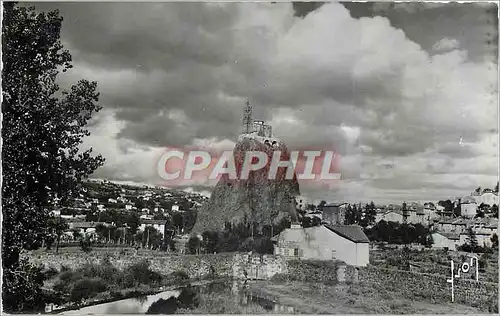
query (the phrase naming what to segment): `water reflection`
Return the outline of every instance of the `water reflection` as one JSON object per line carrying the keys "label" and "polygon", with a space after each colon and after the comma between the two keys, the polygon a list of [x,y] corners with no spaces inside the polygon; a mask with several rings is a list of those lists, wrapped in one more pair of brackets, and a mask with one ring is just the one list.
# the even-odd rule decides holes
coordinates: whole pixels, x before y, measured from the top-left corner
{"label": "water reflection", "polygon": [[246,282],[236,281],[230,282],[214,282],[209,284],[198,286],[190,286],[171,291],[166,291],[158,294],[138,297],[111,302],[82,308],[78,310],[63,312],[63,315],[115,314],[174,314],[180,308],[189,309],[196,308],[199,303],[199,298],[208,293],[215,293],[223,295],[243,306],[253,304],[259,305],[268,311],[288,313],[294,313],[293,307],[280,305],[277,299],[272,297],[266,296],[261,293],[256,293],[251,291],[249,286]]}
{"label": "water reflection", "polygon": [[167,291],[152,295],[145,296],[127,299],[86,307],[76,310],[63,312],[62,315],[78,315],[101,314],[145,314],[154,302],[156,302],[161,299],[167,300],[172,297],[177,298],[181,292],[180,290],[175,290],[171,291]]}

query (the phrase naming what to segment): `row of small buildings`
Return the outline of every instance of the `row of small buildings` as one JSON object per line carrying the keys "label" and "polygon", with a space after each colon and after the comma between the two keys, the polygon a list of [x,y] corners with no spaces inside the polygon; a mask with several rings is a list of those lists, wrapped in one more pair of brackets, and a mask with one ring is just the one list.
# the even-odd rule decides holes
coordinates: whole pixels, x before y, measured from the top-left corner
{"label": "row of small buildings", "polygon": [[433,230],[432,237],[434,242],[432,246],[434,248],[441,249],[446,248],[454,251],[456,248],[469,242],[471,231],[474,236],[479,246],[486,247],[492,247],[492,239],[494,235],[498,235],[498,219],[482,218],[473,220],[461,219],[442,220],[433,225]]}

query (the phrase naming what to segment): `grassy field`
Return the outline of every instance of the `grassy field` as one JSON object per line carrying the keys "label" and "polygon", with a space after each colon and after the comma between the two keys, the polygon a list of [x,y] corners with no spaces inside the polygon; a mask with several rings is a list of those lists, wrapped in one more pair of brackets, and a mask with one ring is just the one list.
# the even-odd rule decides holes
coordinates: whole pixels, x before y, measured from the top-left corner
{"label": "grassy field", "polygon": [[293,307],[296,313],[321,314],[476,314],[484,312],[479,309],[464,305],[448,303],[433,304],[429,302],[419,301],[411,301],[406,299],[398,298],[397,293],[390,293],[377,291],[372,288],[367,288],[360,284],[345,286],[338,286],[315,283],[291,282],[281,284],[277,284],[270,282],[264,282],[252,285],[252,290],[266,296],[275,298],[280,304]]}
{"label": "grassy field", "polygon": [[[407,254],[409,261],[413,264],[412,271],[423,273],[446,275],[450,275],[450,260],[454,261],[456,265],[469,260],[466,253],[455,251],[429,250],[411,251]],[[498,250],[494,250],[491,254],[475,254],[482,261],[479,273],[479,281],[498,283],[498,261],[499,255]],[[370,251],[370,264],[374,266],[389,268],[397,268],[401,263],[403,256],[403,250],[377,250],[375,251]]]}

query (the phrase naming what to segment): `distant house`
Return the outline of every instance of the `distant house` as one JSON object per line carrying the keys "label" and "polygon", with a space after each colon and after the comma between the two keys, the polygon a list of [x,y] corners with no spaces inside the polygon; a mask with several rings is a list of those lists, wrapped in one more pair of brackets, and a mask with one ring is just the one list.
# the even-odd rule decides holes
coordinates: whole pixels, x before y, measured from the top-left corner
{"label": "distant house", "polygon": [[112,198],[109,198],[108,201],[108,203],[111,203],[116,204],[117,202],[117,200]]}
{"label": "distant house", "polygon": [[76,219],[76,221],[84,221],[86,219],[86,215],[82,214],[77,214],[73,215],[61,215],[59,216],[60,218],[65,220],[72,219]]}
{"label": "distant house", "polygon": [[499,200],[498,193],[485,189],[482,193],[482,194],[478,196],[474,196],[475,202],[476,200],[477,205],[484,204],[491,206],[495,205],[499,206]]}
{"label": "distant house", "polygon": [[303,228],[299,225],[293,224],[291,228],[285,230],[272,239],[275,243],[274,252],[277,255],[281,255],[291,259],[333,260],[339,260],[343,261],[347,264],[355,266],[366,266],[369,262],[369,240],[358,225],[324,225],[306,228]]}
{"label": "distant house", "polygon": [[477,213],[477,205],[476,200],[474,197],[470,196],[465,196],[467,197],[462,198],[460,204],[460,208],[461,216],[463,217],[470,218],[474,218]]}
{"label": "distant house", "polygon": [[79,231],[82,235],[94,235],[96,230],[94,229],[99,225],[106,226],[110,226],[110,225],[104,222],[74,222],[68,224],[70,229],[71,230],[75,230]]}
{"label": "distant house", "polygon": [[179,205],[175,204],[173,206],[172,204],[171,211],[174,212],[180,212]]}
{"label": "distant house", "polygon": [[128,204],[126,204],[125,207],[126,210],[130,210],[134,207],[132,205]]}
{"label": "distant house", "polygon": [[140,226],[138,227],[139,231],[145,231],[147,226],[148,227],[152,227],[159,231],[162,235],[164,239],[165,236],[166,228],[167,221],[163,220],[157,220],[141,219],[140,222]]}
{"label": "distant house", "polygon": [[345,212],[347,204],[348,203],[338,203],[334,204],[328,204],[323,206],[322,215],[322,221],[329,225],[333,225],[344,224],[345,216]]}
{"label": "distant house", "polygon": [[447,233],[455,232],[454,231],[455,227],[453,225],[454,220],[442,220],[437,223],[437,229],[442,232]]}
{"label": "distant house", "polygon": [[434,232],[432,236],[433,241],[432,248],[437,249],[444,249],[446,248],[450,250],[456,250],[456,248],[460,243],[460,235],[456,233]]}
{"label": "distant house", "polygon": [[378,216],[379,221],[383,220],[387,222],[390,222],[403,223],[403,214],[401,211],[397,210],[390,210],[383,213]]}
{"label": "distant house", "polygon": [[311,204],[311,200],[306,197],[302,196],[299,196],[295,197],[296,206],[298,209],[305,210],[308,204]]}
{"label": "distant house", "polygon": [[[490,247],[492,246],[491,237],[490,233],[474,232],[475,237],[479,246]],[[467,232],[462,232],[460,235],[460,246],[469,242],[469,233]]]}
{"label": "distant house", "polygon": [[482,219],[476,220],[473,226],[473,231],[477,232],[475,233],[480,233],[485,234],[490,236],[490,238],[495,234],[499,235],[498,234],[498,219],[493,219],[486,218]]}
{"label": "distant house", "polygon": [[140,216],[140,219],[143,220],[153,220],[154,216],[155,215],[148,214],[144,214]]}

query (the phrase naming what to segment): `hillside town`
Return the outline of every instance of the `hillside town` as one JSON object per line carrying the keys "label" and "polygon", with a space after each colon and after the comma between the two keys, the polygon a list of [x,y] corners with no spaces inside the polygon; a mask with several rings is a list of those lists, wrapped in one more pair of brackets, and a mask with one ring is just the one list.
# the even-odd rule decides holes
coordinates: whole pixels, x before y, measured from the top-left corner
{"label": "hillside town", "polygon": [[[339,245],[335,239],[339,237],[355,244],[370,242],[372,248],[380,244],[396,247],[404,247],[457,250],[469,243],[472,237],[479,247],[498,247],[498,184],[494,189],[478,188],[468,195],[459,198],[423,203],[410,202],[399,205],[364,205],[353,203],[328,203],[324,201],[315,206],[304,196],[294,197],[299,219],[297,223],[290,222],[283,232],[270,237],[275,244],[275,253],[285,255],[317,259],[330,258],[333,250],[325,248],[325,253],[307,254],[307,249],[302,249],[300,243],[289,251],[281,244],[291,242],[294,237],[288,236],[291,230],[299,231],[304,230],[316,231],[318,226],[323,226],[332,233],[331,241],[327,235],[324,244]],[[63,223],[62,228],[55,230],[52,239],[48,240],[52,247],[65,247],[86,240],[92,244],[110,244],[162,250],[184,254],[191,253],[188,245],[199,208],[209,199],[205,196],[191,192],[161,188],[117,184],[109,181],[92,180],[85,183],[83,193],[69,205],[50,211],[54,223]],[[408,240],[385,240],[370,235],[370,231],[386,223],[410,228],[418,225],[427,233],[430,241]],[[361,265],[368,265],[368,247],[366,247],[366,257]],[[370,241],[367,235],[374,238]]]}

